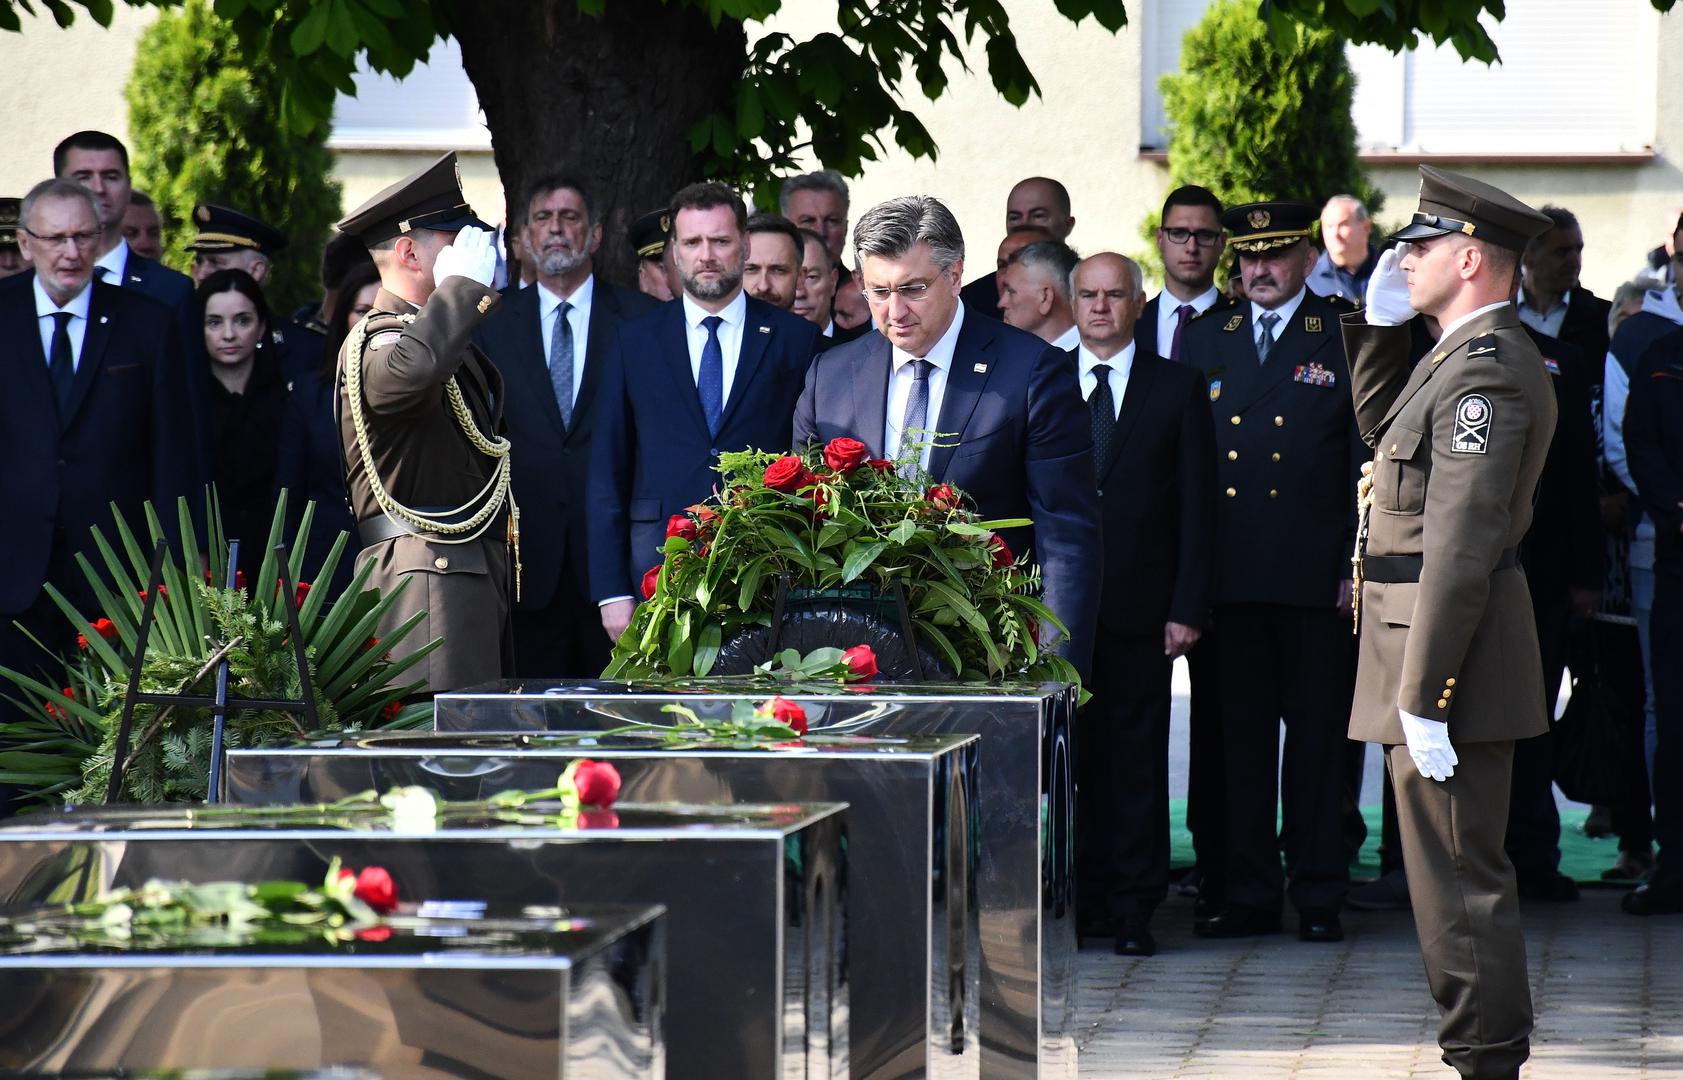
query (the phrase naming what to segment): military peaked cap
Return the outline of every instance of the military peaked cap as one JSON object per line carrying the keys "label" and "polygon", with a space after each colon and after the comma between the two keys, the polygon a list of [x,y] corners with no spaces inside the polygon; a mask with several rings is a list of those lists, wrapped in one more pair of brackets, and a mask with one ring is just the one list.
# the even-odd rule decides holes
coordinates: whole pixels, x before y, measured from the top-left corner
{"label": "military peaked cap", "polygon": [[17,249],[19,245],[17,235],[20,224],[21,198],[0,198],[0,249]]}
{"label": "military peaked cap", "polygon": [[1409,241],[1454,233],[1458,233],[1521,253],[1530,239],[1554,226],[1550,218],[1488,183],[1423,164],[1419,169],[1421,177],[1419,205],[1411,223],[1393,235],[1392,240]]}
{"label": "military peaked cap", "polygon": [[193,216],[198,232],[192,243],[186,246],[189,251],[208,252],[252,250],[265,255],[273,254],[286,246],[287,239],[283,233],[255,217],[230,208],[202,202],[195,207]]}
{"label": "military peaked cap", "polygon": [[1221,215],[1220,222],[1230,235],[1230,245],[1240,253],[1255,255],[1294,244],[1309,237],[1317,216],[1313,207],[1303,203],[1287,201],[1251,203],[1233,207]]}
{"label": "military peaked cap", "polygon": [[492,227],[477,217],[463,196],[456,154],[452,151],[418,172],[387,187],[338,223],[339,232],[358,237],[368,248],[417,229],[454,232],[468,226],[493,231]]}
{"label": "military peaked cap", "polygon": [[629,229],[629,237],[632,248],[639,258],[657,258],[663,256],[666,242],[670,232],[671,218],[668,209],[662,208],[643,214],[632,222]]}

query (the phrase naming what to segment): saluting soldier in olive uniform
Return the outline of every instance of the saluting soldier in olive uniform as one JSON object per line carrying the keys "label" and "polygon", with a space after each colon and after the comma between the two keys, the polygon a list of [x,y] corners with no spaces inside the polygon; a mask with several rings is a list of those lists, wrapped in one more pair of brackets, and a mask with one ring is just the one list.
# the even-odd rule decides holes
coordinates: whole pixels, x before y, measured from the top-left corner
{"label": "saluting soldier in olive uniform", "polygon": [[[1206,884],[1218,909],[1193,925],[1199,937],[1233,937],[1278,931],[1287,894],[1297,912],[1300,939],[1325,942],[1342,939],[1339,908],[1348,889],[1348,859],[1340,818],[1344,789],[1345,730],[1351,692],[1348,559],[1355,535],[1354,485],[1367,452],[1357,436],[1338,321],[1351,305],[1315,294],[1304,285],[1317,254],[1308,240],[1316,212],[1304,203],[1276,202],[1234,206],[1220,217],[1238,258],[1249,300],[1220,302],[1187,324],[1180,355],[1205,373],[1217,444],[1217,541],[1213,623],[1220,682],[1219,706],[1226,807],[1226,881]],[[1275,806],[1282,808],[1287,874],[1282,872]],[[1278,766],[1281,719],[1288,731],[1283,774]]]}
{"label": "saluting soldier in olive uniform", "polygon": [[[1538,641],[1526,579],[1517,561],[1557,417],[1548,371],[1510,301],[1518,256],[1530,237],[1550,227],[1549,219],[1488,184],[1423,165],[1419,211],[1394,238],[1411,244],[1384,252],[1369,284],[1366,309],[1343,319],[1358,425],[1375,454],[1362,486],[1363,536],[1356,554],[1360,659],[1350,737],[1385,744],[1411,901],[1432,993],[1442,1012],[1439,1040],[1444,1060],[1467,1078],[1512,1078],[1528,1055],[1532,1017],[1514,871],[1504,849],[1514,742],[1547,730]],[[1440,326],[1436,345],[1416,362],[1411,359],[1409,319],[1419,311]]]}
{"label": "saluting soldier in olive uniform", "polygon": [[339,355],[337,401],[350,500],[362,546],[357,564],[374,563],[370,585],[388,593],[406,579],[409,585],[379,627],[382,634],[420,610],[428,614],[403,643],[410,651],[439,636],[444,643],[404,676],[424,680],[427,693],[498,679],[507,668],[510,553],[518,576],[518,520],[508,493],[510,457],[502,431],[502,383],[497,369],[469,338],[499,300],[492,283],[496,260],[491,231],[465,202],[453,153],[383,191],[337,225],[369,246],[383,283],[370,312],[350,333]]}

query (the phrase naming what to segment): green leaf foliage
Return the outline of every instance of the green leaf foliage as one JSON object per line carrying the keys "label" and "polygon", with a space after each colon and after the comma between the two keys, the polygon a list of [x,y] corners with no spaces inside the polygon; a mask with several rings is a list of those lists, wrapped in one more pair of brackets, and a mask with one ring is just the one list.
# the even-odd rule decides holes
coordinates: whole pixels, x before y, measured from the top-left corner
{"label": "green leaf foliage", "polygon": [[[271,273],[264,286],[271,309],[283,313],[320,296],[317,259],[331,226],[341,213],[340,187],[332,178],[333,160],[326,143],[330,125],[321,122],[299,130],[282,123],[281,108],[290,84],[278,40],[247,41],[205,0],[190,0],[177,11],[166,11],[142,37],[127,90],[135,185],[153,197],[165,226],[166,262],[185,269],[193,258],[185,247],[194,237],[193,208],[199,201],[226,205],[261,218],[287,234],[289,245],[271,258]],[[329,7],[320,4],[290,34],[295,48],[313,27],[327,27]],[[241,18],[256,19],[263,4],[250,3]],[[273,24],[278,14],[271,10],[265,17]],[[350,57],[334,56],[337,63],[350,63]]]}

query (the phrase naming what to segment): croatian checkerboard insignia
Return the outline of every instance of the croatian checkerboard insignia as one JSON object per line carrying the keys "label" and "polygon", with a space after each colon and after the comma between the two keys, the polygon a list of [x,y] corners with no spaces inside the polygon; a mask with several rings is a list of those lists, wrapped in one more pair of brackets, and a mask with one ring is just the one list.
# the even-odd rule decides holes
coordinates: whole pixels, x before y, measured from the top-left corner
{"label": "croatian checkerboard insignia", "polygon": [[1451,452],[1481,454],[1486,453],[1492,420],[1492,407],[1488,398],[1480,394],[1468,394],[1461,398],[1456,408],[1454,428],[1451,444]]}

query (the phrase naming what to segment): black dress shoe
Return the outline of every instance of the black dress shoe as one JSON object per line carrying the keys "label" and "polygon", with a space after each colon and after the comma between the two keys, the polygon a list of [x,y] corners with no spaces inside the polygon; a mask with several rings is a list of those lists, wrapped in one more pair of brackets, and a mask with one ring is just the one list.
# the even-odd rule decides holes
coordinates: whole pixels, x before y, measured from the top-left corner
{"label": "black dress shoe", "polygon": [[1235,906],[1230,906],[1217,914],[1194,923],[1194,935],[1206,938],[1227,938],[1248,937],[1280,932],[1281,927],[1279,914],[1258,909]]}
{"label": "black dress shoe", "polygon": [[1114,954],[1128,956],[1151,956],[1156,954],[1157,946],[1146,919],[1130,918],[1125,920],[1114,938]]}
{"label": "black dress shoe", "polygon": [[1521,898],[1559,902],[1577,902],[1580,897],[1578,886],[1571,878],[1557,872],[1548,874],[1518,879],[1518,893]]}
{"label": "black dress shoe", "polygon": [[1643,916],[1683,913],[1683,888],[1673,887],[1663,887],[1656,889],[1652,883],[1640,885],[1621,899],[1621,909],[1629,914]]}
{"label": "black dress shoe", "polygon": [[1195,919],[1206,919],[1219,914],[1228,907],[1223,891],[1214,887],[1206,888],[1197,895],[1193,905],[1193,912]]}
{"label": "black dress shoe", "polygon": [[1339,916],[1336,911],[1326,910],[1306,910],[1299,913],[1299,939],[1306,942],[1337,942],[1344,940],[1344,934]]}

